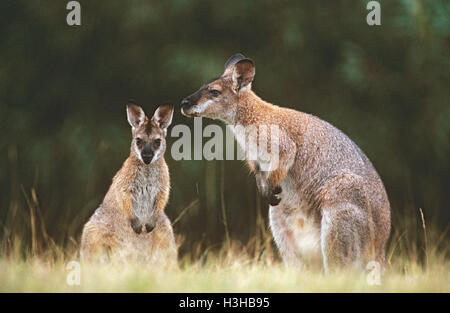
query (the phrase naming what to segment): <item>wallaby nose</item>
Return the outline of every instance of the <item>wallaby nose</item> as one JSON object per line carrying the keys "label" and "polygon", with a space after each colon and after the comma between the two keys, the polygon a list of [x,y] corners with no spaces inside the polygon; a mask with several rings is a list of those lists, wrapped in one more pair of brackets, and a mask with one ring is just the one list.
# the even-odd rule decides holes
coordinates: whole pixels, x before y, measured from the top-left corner
{"label": "wallaby nose", "polygon": [[153,152],[149,152],[151,151],[147,152],[142,152],[141,157],[142,155],[142,159],[145,164],[149,164],[152,161],[153,157]]}
{"label": "wallaby nose", "polygon": [[190,100],[187,98],[186,98],[182,100],[181,104],[184,106],[186,106],[190,105]]}

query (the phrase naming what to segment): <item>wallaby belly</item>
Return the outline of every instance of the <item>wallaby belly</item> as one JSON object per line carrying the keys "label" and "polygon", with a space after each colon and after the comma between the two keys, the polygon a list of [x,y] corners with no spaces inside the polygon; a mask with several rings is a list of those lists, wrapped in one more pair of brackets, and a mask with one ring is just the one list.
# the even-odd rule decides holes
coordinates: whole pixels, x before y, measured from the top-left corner
{"label": "wallaby belly", "polygon": [[147,233],[145,230],[140,234],[136,234],[128,224],[126,220],[123,221],[122,225],[117,225],[116,231],[114,235],[117,238],[118,244],[115,251],[121,259],[130,260],[135,260],[154,263],[163,262],[168,262],[175,257],[176,260],[176,248],[173,233],[170,227],[170,222],[165,215],[162,215],[157,218],[156,226],[152,231]]}
{"label": "wallaby belly", "polygon": [[320,225],[311,213],[311,211],[307,203],[301,199],[301,195],[293,187],[289,179],[286,179],[281,185],[283,192],[283,196],[280,204],[276,206],[271,206],[269,210],[269,218],[273,236],[283,258],[288,265],[297,265],[298,262],[307,263],[315,263],[322,264],[321,258],[320,231]]}

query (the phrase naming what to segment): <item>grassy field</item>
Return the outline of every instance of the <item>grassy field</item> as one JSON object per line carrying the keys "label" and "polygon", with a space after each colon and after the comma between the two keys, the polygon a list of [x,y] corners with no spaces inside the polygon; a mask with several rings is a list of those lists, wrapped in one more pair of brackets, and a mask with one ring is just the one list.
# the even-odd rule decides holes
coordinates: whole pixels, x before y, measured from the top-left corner
{"label": "grassy field", "polygon": [[[270,232],[263,222],[259,220],[259,231],[245,244],[233,239],[232,233],[221,247],[210,247],[198,243],[188,245],[181,236],[176,239],[181,246],[178,270],[166,270],[147,265],[126,263],[101,265],[80,264],[80,283],[74,285],[67,282],[68,277],[73,278],[74,268],[69,268],[68,263],[72,261],[79,262],[78,241],[72,237],[65,246],[57,245],[47,233],[43,222],[39,223],[34,211],[30,209],[29,222],[30,236],[25,236],[12,232],[0,242],[0,292],[450,292],[450,248],[448,234],[449,226],[443,231],[438,229],[434,223],[427,224],[421,209],[407,216],[394,216],[391,235],[386,252],[386,266],[379,285],[369,283],[368,279],[373,272],[369,269],[363,272],[344,272],[325,275],[319,263],[313,268],[292,269],[284,267],[274,246]],[[21,229],[16,222],[6,229]]]}
{"label": "grassy field", "polygon": [[225,247],[215,252],[205,252],[193,262],[192,255],[185,255],[180,261],[180,270],[165,270],[137,264],[118,264],[96,265],[81,264],[80,269],[80,285],[71,285],[66,282],[72,277],[73,269],[66,266],[68,262],[77,259],[75,250],[71,255],[58,255],[61,251],[39,256],[19,257],[4,255],[0,260],[0,292],[7,292],[450,292],[450,262],[446,254],[448,244],[439,250],[434,248],[442,245],[435,239],[432,247],[428,246],[424,260],[419,260],[419,254],[412,249],[407,256],[403,251],[401,237],[396,242],[392,243],[388,252],[388,264],[385,272],[382,276],[380,285],[368,284],[369,271],[361,273],[347,272],[324,275],[320,269],[293,269],[284,267],[277,258],[270,253],[262,253],[262,257],[256,259],[249,256],[246,248],[235,245],[231,248]]}
{"label": "grassy field", "polygon": [[429,263],[429,269],[425,270],[422,266],[412,263],[399,264],[385,272],[379,286],[368,284],[367,279],[368,272],[359,274],[355,273],[339,273],[327,276],[318,271],[288,269],[279,264],[246,263],[241,261],[225,264],[219,261],[201,265],[197,264],[184,265],[179,271],[165,271],[134,264],[126,264],[126,266],[111,265],[93,266],[81,265],[80,285],[71,286],[67,282],[67,277],[71,272],[62,260],[55,262],[48,262],[35,258],[24,261],[18,261],[3,259],[0,263],[0,292],[7,292],[360,292],[450,292],[450,265],[448,261],[438,260]]}

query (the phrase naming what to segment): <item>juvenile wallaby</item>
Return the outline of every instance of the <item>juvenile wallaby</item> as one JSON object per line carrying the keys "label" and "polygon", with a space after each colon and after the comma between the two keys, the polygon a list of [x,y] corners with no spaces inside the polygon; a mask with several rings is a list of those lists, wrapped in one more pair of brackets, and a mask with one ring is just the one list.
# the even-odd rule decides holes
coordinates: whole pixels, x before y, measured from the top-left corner
{"label": "juvenile wallaby", "polygon": [[[260,99],[251,89],[255,73],[254,62],[240,54],[232,56],[226,63],[224,73],[219,77],[202,86],[199,90],[182,101],[182,113],[187,116],[199,116],[217,119],[234,126],[265,125],[267,129],[275,125],[278,129],[279,155],[277,164],[266,170],[262,170],[260,159],[246,161],[256,178],[258,188],[262,194],[268,198],[270,204],[269,213],[271,231],[281,256],[287,265],[298,265],[321,262],[326,272],[331,269],[350,266],[360,268],[371,261],[384,262],[385,254],[385,245],[390,233],[390,205],[383,183],[370,161],[354,142],[343,133],[328,123],[312,115],[276,106]],[[246,151],[245,141],[237,137],[238,144]]]}
{"label": "juvenile wallaby", "polygon": [[132,260],[167,264],[176,263],[177,253],[172,227],[170,222],[164,211],[169,195],[170,183],[168,167],[164,159],[167,129],[171,123],[173,114],[173,105],[163,105],[158,108],[151,119],[147,118],[142,108],[131,102],[127,104],[128,121],[132,128],[132,139],[130,156],[126,160],[121,168],[114,177],[111,185],[102,203],[84,226],[81,242],[81,255],[84,260],[90,260],[94,259],[102,261],[115,257]]}

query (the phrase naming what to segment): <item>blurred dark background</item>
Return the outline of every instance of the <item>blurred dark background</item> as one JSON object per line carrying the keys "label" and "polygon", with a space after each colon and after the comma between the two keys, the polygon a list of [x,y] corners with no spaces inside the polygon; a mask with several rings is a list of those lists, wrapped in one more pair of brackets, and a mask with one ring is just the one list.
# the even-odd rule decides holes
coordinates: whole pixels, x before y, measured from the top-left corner
{"label": "blurred dark background", "polygon": [[[402,219],[417,218],[421,207],[427,221],[443,231],[449,225],[450,157],[450,3],[445,0],[381,1],[381,26],[367,26],[365,1],[81,1],[81,26],[67,26],[66,21],[66,1],[13,0],[0,2],[0,232],[2,242],[9,244],[17,240],[25,247],[30,247],[33,236],[52,238],[60,247],[79,240],[82,226],[102,200],[114,175],[128,155],[131,135],[125,112],[126,99],[133,98],[150,114],[163,102],[171,101],[177,105],[173,124],[183,123],[193,127],[193,121],[182,116],[179,110],[180,100],[200,87],[205,81],[222,73],[224,63],[233,53],[241,52],[255,61],[257,72],[253,88],[263,99],[276,104],[314,114],[340,128],[362,148],[374,164],[386,185],[393,212],[393,230],[399,232],[398,225]],[[254,181],[242,161],[173,161],[170,151],[171,138],[166,156],[172,179],[172,192],[166,212],[175,224],[175,232],[184,237],[182,252],[201,242],[204,248],[218,246],[225,240],[224,211],[231,239],[245,243],[259,233],[267,230],[267,205],[257,194]],[[204,120],[203,125],[219,122]]]}

